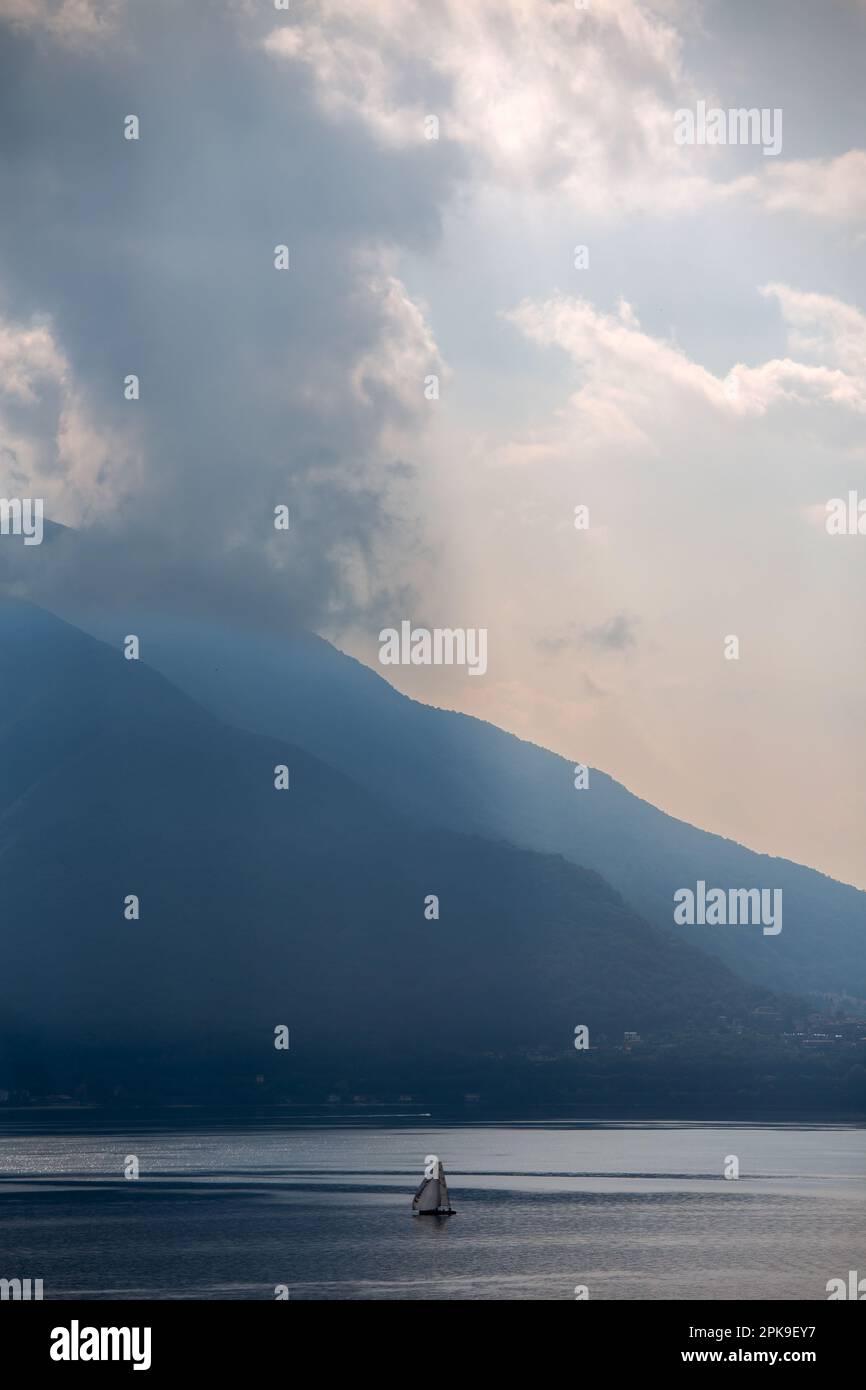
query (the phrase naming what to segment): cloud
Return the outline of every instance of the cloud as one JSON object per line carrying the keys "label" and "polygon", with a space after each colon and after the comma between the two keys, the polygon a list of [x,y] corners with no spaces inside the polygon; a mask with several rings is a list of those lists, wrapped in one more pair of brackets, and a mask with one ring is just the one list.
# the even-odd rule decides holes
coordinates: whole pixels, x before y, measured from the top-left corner
{"label": "cloud", "polygon": [[587,644],[600,650],[622,652],[636,644],[636,620],[624,612],[620,612],[596,627],[587,629],[583,636]]}
{"label": "cloud", "polygon": [[377,304],[381,320],[381,340],[358,359],[351,372],[352,385],[358,399],[365,405],[374,406],[382,404],[400,407],[405,413],[404,423],[414,424],[425,379],[432,374],[444,380],[450,375],[437,346],[425,314],[424,306],[413,301],[404,284],[384,263],[371,265],[369,274],[359,282],[358,291]]}
{"label": "cloud", "polygon": [[[584,626],[571,622],[554,634],[543,634],[535,640],[535,647],[545,653],[558,655],[568,651],[573,652],[582,647],[591,649],[599,653],[624,652],[636,645],[636,632],[640,621],[623,611],[615,614],[595,626]],[[594,688],[592,693],[601,693]]]}
{"label": "cloud", "polygon": [[522,0],[444,0],[432,13],[425,0],[326,0],[271,30],[262,41],[268,55],[313,74],[320,105],[334,120],[361,120],[383,144],[423,149],[425,115],[438,116],[441,139],[465,150],[475,179],[557,193],[578,203],[586,216],[618,217],[639,211],[667,217],[744,199],[773,212],[789,212],[841,221],[862,217],[866,202],[866,151],[851,150],[834,158],[797,161],[763,160],[760,173],[729,178],[721,149],[678,147],[673,138],[675,111],[700,95],[683,64],[683,39],[676,22],[696,26],[691,6],[679,3],[651,8],[634,0],[593,0],[587,7]]}
{"label": "cloud", "polygon": [[653,447],[659,415],[678,396],[727,416],[762,415],[779,403],[832,403],[859,413],[866,411],[866,359],[862,351],[865,321],[859,310],[825,296],[804,294],[775,284],[761,293],[777,295],[787,321],[796,328],[790,343],[827,360],[812,364],[787,358],[772,359],[754,368],[737,362],[723,377],[692,361],[677,345],[643,332],[632,306],[621,300],[616,314],[603,313],[585,299],[557,296],[542,302],[525,301],[504,316],[539,346],[558,346],[575,361],[584,382],[570,401],[571,408],[597,436]]}
{"label": "cloud", "polygon": [[785,162],[771,165],[764,169],[759,198],[770,212],[795,212],[814,218],[842,222],[863,220],[866,216],[866,150],[854,149],[835,158]]}
{"label": "cloud", "polygon": [[107,38],[115,30],[121,11],[121,0],[0,0],[0,23],[8,23],[12,28],[25,32],[44,32],[64,44],[74,45]]}
{"label": "cloud", "polygon": [[839,367],[857,377],[866,376],[866,315],[857,308],[829,295],[801,291],[782,283],[774,282],[761,287],[761,294],[778,302],[784,319],[790,330],[789,344],[793,350],[815,357],[820,361]]}
{"label": "cloud", "polygon": [[559,346],[589,373],[597,372],[626,379],[638,378],[635,390],[640,390],[639,377],[644,371],[659,376],[717,403],[722,395],[720,383],[705,369],[690,361],[680,349],[643,332],[632,306],[621,298],[615,315],[600,312],[586,299],[558,296],[539,304],[527,300],[504,316],[538,344]]}
{"label": "cloud", "polygon": [[134,477],[137,465],[134,431],[110,431],[97,425],[83,393],[76,389],[69,363],[55,336],[51,322],[43,320],[20,325],[0,317],[0,470],[6,495],[50,498],[53,520],[77,526],[89,518],[110,515],[119,506]]}
{"label": "cloud", "polygon": [[780,283],[771,283],[761,288],[760,294],[777,300],[788,328],[788,349],[815,361],[803,362],[789,358],[772,360],[754,369],[737,366],[729,376],[746,403],[763,411],[780,402],[829,403],[860,413],[866,412],[866,316],[857,308],[831,296],[801,291]]}
{"label": "cloud", "polygon": [[580,199],[587,211],[611,212],[646,202],[662,207],[664,200],[696,198],[707,181],[693,174],[672,137],[672,113],[682,80],[680,37],[672,24],[631,0],[596,0],[584,10],[570,4],[539,4],[532,0],[446,0],[432,12],[424,0],[325,0],[292,23],[274,28],[263,41],[271,57],[311,71],[322,108],[335,120],[360,119],[384,145],[424,148],[424,116],[434,113],[440,120],[440,142],[460,146],[470,159],[473,174],[507,183],[558,189]]}
{"label": "cloud", "polygon": [[[4,217],[0,231],[0,292],[6,311],[0,350],[17,403],[3,413],[7,472],[46,499],[46,512],[83,530],[29,571],[43,601],[81,587],[122,604],[128,594],[272,620],[318,625],[374,608],[406,584],[407,559],[420,545],[407,495],[429,410],[422,391],[425,374],[445,371],[427,320],[393,267],[394,247],[430,245],[455,169],[448,157],[432,173],[400,150],[384,150],[363,130],[336,131],[322,118],[305,82],[289,81],[237,26],[247,17],[235,4],[151,2],[125,9],[118,33],[105,32],[99,53],[43,43],[36,26],[59,22],[56,6],[29,10],[32,33],[0,48],[0,89],[15,94],[9,71],[25,42],[41,99],[18,117],[6,160]],[[123,140],[123,118],[132,109],[141,117],[140,141]],[[274,534],[274,506],[290,506],[291,532]],[[123,381],[130,372],[140,377],[140,400],[124,400]],[[289,245],[291,270],[274,269],[274,247]]]}
{"label": "cloud", "polygon": [[18,325],[0,320],[0,395],[32,405],[37,400],[42,384],[49,383],[56,386],[63,383],[69,365],[54,338],[50,325],[46,322],[33,322],[28,325]]}

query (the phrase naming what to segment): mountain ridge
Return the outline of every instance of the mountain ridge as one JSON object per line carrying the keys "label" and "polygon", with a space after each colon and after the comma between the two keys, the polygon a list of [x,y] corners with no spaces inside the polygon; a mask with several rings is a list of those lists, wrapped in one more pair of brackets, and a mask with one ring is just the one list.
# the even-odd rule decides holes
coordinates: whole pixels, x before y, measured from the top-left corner
{"label": "mountain ridge", "polygon": [[[507,1078],[511,1059],[542,1049],[568,1070],[576,1025],[586,1024],[593,1038],[618,1041],[627,1027],[673,1038],[720,1015],[745,1018],[765,997],[687,943],[670,942],[633,912],[599,875],[561,858],[413,822],[304,749],[223,723],[157,672],[52,616],[0,603],[0,768],[14,768],[0,783],[0,901],[4,903],[3,968],[0,984],[0,1086],[18,1083],[36,1057],[56,1089],[84,1077],[139,1088],[147,1077],[179,1076],[192,1087],[237,1073],[281,1075],[285,1086],[324,1086],[351,1068],[393,1078],[403,1088],[447,1056],[462,1074],[494,1065]],[[274,1029],[282,1024],[292,1031],[289,1064],[275,1070]],[[276,791],[272,774],[281,763],[290,767],[290,790]],[[441,903],[441,918],[425,918],[430,893]],[[139,917],[124,916],[130,894],[138,899]]]}
{"label": "mountain ridge", "polygon": [[[589,790],[574,791],[571,761],[474,717],[424,704],[397,691],[383,676],[314,635],[239,631],[224,624],[139,612],[135,618],[145,635],[149,660],[198,701],[237,726],[289,738],[421,822],[444,825],[543,853],[557,853],[602,875],[635,910],[662,930],[684,937],[757,984],[781,991],[849,994],[866,1000],[866,893],[804,864],[758,851],[665,813],[603,772],[591,769]],[[719,888],[783,888],[784,928],[777,938],[764,938],[759,928],[675,927],[673,893],[700,880]],[[116,619],[91,614],[82,624],[105,632]]]}

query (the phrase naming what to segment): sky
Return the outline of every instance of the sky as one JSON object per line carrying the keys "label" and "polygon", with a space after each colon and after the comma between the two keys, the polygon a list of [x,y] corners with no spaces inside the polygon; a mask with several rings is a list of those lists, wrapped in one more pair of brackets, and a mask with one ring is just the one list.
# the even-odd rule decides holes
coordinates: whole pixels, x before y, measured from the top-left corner
{"label": "sky", "polygon": [[[616,777],[638,795],[692,823],[866,887],[866,662],[864,658],[866,535],[829,535],[827,501],[866,493],[866,4],[859,0],[706,0],[318,0],[174,0],[0,0],[0,496],[44,497],[47,516],[75,530],[75,543],[29,549],[7,584],[59,612],[75,597],[160,604],[283,631],[298,622],[323,634],[419,700],[473,714]],[[488,629],[488,670],[378,664],[380,630],[401,624]],[[775,111],[782,145],[676,143],[676,112],[698,107]],[[290,506],[289,532],[273,529],[276,505]],[[289,270],[274,269],[275,246],[289,246]],[[124,399],[127,374],[139,376],[140,399]],[[123,138],[127,115],[139,116],[139,139]],[[575,507],[588,507],[589,527],[575,529]]]}

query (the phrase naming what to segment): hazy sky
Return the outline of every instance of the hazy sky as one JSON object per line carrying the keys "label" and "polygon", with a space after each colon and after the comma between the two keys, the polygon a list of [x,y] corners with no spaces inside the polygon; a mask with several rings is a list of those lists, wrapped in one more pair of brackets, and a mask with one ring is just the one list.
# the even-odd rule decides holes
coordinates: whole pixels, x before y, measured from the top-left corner
{"label": "hazy sky", "polygon": [[[377,668],[378,631],[407,617],[419,625],[488,628],[487,675],[430,667],[384,668],[384,675],[419,699],[468,711],[614,775],[643,797],[694,823],[865,886],[866,536],[826,533],[827,499],[866,494],[866,4],[859,0],[631,4],[630,0],[292,0],[287,12],[261,0],[0,0],[0,495],[45,496],[48,515],[81,530],[77,548],[29,555],[21,590],[56,608],[73,590],[150,599],[276,626],[300,619]],[[674,112],[698,104],[782,111],[780,154],[752,145],[677,145]],[[273,532],[273,505],[290,504],[291,532]],[[141,400],[123,400],[127,373],[141,376]],[[140,140],[122,138],[127,114],[139,115]],[[290,246],[290,270],[273,269],[278,243]],[[439,375],[439,400],[425,400],[424,379]],[[739,637],[740,660],[725,660],[725,637]],[[574,529],[576,505],[589,506],[589,529]],[[588,247],[588,267],[575,268],[575,246]]]}

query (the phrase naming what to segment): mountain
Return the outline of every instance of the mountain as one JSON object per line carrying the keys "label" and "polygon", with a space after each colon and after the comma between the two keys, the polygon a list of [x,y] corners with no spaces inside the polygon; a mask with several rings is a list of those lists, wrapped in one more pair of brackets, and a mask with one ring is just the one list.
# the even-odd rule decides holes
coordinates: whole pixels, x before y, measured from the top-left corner
{"label": "mountain", "polygon": [[[413,1090],[419,1076],[455,1067],[468,1090],[480,1070],[542,1048],[573,1073],[582,1060],[572,1045],[576,1025],[587,1024],[591,1042],[619,1042],[626,1028],[661,1036],[706,1031],[718,1016],[747,1018],[760,997],[714,960],[644,923],[599,876],[559,858],[427,825],[283,737],[241,730],[214,716],[155,670],[27,603],[0,599],[0,901],[3,905],[0,987],[0,1087],[58,1090],[82,1079],[124,1088],[220,1086],[227,1077],[259,1075],[288,1092],[333,1085],[336,1078],[387,1077],[396,1089]],[[233,668],[233,689],[261,680],[261,667]],[[343,661],[315,642],[307,647],[316,661]],[[440,920],[425,919],[425,900],[438,894]],[[289,1050],[274,1049],[275,1028],[289,1028]],[[140,900],[139,920],[126,920],[125,907],[132,894]],[[289,768],[289,790],[275,789],[274,771]]]}
{"label": "mountain", "polygon": [[[478,834],[539,852],[559,854],[605,878],[639,914],[664,931],[715,956],[750,981],[782,991],[840,993],[866,1000],[866,893],[785,859],[767,856],[665,814],[594,768],[588,790],[573,789],[573,763],[477,719],[424,705],[400,694],[376,673],[315,636],[301,633],[276,635],[143,612],[122,620],[142,636],[146,659],[215,714],[245,729],[291,741],[344,772],[398,811],[428,825]],[[674,926],[674,893],[702,881],[709,887],[782,889],[783,925],[780,935],[764,935],[759,926]],[[124,634],[110,618],[92,613],[81,615],[81,624],[119,642]]]}

